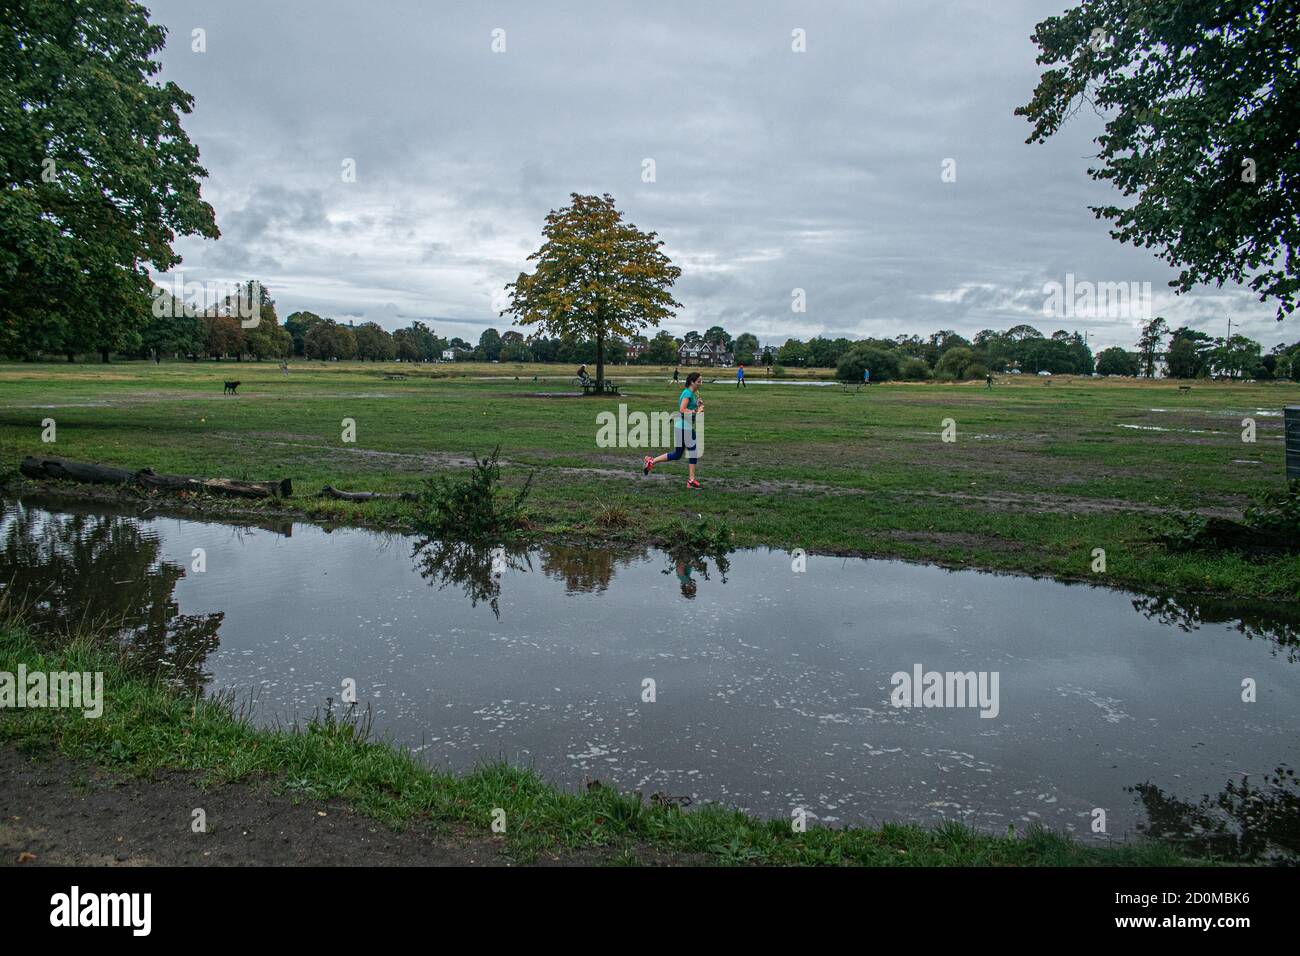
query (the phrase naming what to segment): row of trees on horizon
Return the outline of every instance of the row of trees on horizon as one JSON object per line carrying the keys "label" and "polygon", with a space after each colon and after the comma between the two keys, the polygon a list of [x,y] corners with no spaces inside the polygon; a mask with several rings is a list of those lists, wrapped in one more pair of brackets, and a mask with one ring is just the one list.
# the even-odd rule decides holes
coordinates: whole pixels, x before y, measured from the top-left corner
{"label": "row of trees on horizon", "polygon": [[[1239,379],[1300,381],[1300,343],[1276,346],[1266,354],[1260,343],[1240,334],[1217,338],[1184,326],[1171,331],[1162,317],[1145,325],[1133,350],[1111,346],[1095,356],[1079,331],[1058,330],[1047,336],[1032,325],[1020,324],[1003,331],[984,329],[969,340],[955,331],[854,340],[844,337],[788,338],[782,345],[762,345],[752,332],[732,336],[720,325],[678,336],[662,329],[653,336],[635,335],[605,341],[605,359],[610,365],[676,365],[683,345],[710,344],[728,353],[734,364],[800,368],[834,368],[845,380],[860,380],[866,368],[874,380],[969,380],[1006,372],[1148,376],[1159,374],[1186,379],[1212,376]],[[443,337],[421,320],[391,333],[375,322],[345,323],[307,311],[293,312],[281,326],[273,298],[255,279],[246,284],[250,301],[259,302],[259,320],[245,326],[230,299],[203,312],[174,299],[144,321],[125,347],[111,352],[127,358],[289,359],[436,362],[450,349],[458,360],[515,363],[592,364],[596,358],[596,342],[571,336],[525,335],[515,330],[486,329],[475,344],[459,337]],[[21,350],[8,349],[9,357],[33,361],[55,357],[71,361],[87,350],[47,341]],[[96,350],[106,361],[110,353]]]}

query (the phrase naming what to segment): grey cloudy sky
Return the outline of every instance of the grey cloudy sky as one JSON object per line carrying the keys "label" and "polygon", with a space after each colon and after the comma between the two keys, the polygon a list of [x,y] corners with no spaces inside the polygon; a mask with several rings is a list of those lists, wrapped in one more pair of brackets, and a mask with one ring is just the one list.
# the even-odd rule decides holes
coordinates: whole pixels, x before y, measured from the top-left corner
{"label": "grey cloudy sky", "polygon": [[[1048,145],[1025,145],[1030,125],[1011,111],[1028,100],[1038,75],[1030,35],[1036,22],[1065,8],[1064,0],[884,0],[880,2],[597,2],[593,0],[451,3],[410,0],[223,0],[221,4],[155,0],[149,9],[170,31],[162,72],[197,98],[186,126],[211,174],[203,193],[216,209],[221,240],[180,240],[184,280],[203,282],[259,277],[275,297],[281,317],[299,309],[396,328],[422,317],[444,335],[476,340],[484,327],[508,328],[492,307],[494,294],[526,267],[546,214],[575,192],[612,194],[631,222],[659,234],[683,274],[675,293],[685,308],[665,326],[676,334],[717,324],[774,343],[816,335],[880,336],[954,329],[966,335],[1029,321],[1041,330],[1088,329],[1094,348],[1135,344],[1137,318],[1045,317],[1045,282],[1151,282],[1154,314],[1221,336],[1229,317],[1267,346],[1297,336],[1246,289],[1208,289],[1176,298],[1166,287],[1174,272],[1149,252],[1117,244],[1086,207],[1115,197],[1085,174],[1101,120],[1086,111]],[[806,290],[807,312],[791,311],[794,288]],[[791,51],[794,29],[806,31],[806,53]],[[941,181],[946,158],[956,160],[956,182]],[[206,52],[192,52],[194,29],[205,30]],[[505,30],[505,53],[491,50],[495,29]],[[645,159],[654,159],[656,182],[641,179]],[[356,163],[356,182],[342,181],[346,159]]]}

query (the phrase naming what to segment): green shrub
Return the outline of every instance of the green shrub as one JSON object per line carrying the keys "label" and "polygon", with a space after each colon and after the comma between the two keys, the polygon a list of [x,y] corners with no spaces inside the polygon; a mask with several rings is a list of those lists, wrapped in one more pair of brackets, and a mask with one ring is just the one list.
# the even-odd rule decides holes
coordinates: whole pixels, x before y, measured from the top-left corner
{"label": "green shrub", "polygon": [[973,351],[968,348],[959,346],[947,350],[941,357],[936,365],[935,376],[942,379],[960,381],[975,377],[970,374],[970,368],[976,363]]}
{"label": "green shrub", "polygon": [[1275,533],[1300,540],[1300,478],[1291,481],[1281,489],[1264,492],[1256,496],[1255,503],[1247,507],[1244,514],[1244,524],[1256,530]]}
{"label": "green shrub", "polygon": [[924,360],[917,358],[906,358],[901,362],[899,373],[899,379],[909,381],[924,381],[930,379],[932,375],[930,368]]}
{"label": "green shrub", "polygon": [[1158,523],[1154,529],[1156,538],[1170,551],[1179,553],[1197,550],[1202,547],[1208,523],[1205,518],[1196,514],[1175,514]]}
{"label": "green shrub", "polygon": [[864,371],[870,371],[870,380],[882,382],[898,379],[900,372],[899,358],[896,353],[873,347],[855,347],[842,357],[837,365],[836,373],[839,380],[846,382],[862,382]]}
{"label": "green shrub", "polygon": [[522,489],[505,505],[498,501],[496,488],[500,478],[498,445],[487,460],[475,457],[475,466],[467,477],[438,476],[426,480],[417,500],[416,530],[431,538],[454,538],[475,541],[490,538],[498,539],[518,531],[527,522],[522,505],[530,490],[532,478],[531,472]]}
{"label": "green shrub", "polygon": [[702,518],[690,523],[681,519],[656,527],[655,532],[665,550],[672,551],[682,550],[712,555],[718,553],[725,554],[735,549],[733,543],[734,534],[724,521]]}

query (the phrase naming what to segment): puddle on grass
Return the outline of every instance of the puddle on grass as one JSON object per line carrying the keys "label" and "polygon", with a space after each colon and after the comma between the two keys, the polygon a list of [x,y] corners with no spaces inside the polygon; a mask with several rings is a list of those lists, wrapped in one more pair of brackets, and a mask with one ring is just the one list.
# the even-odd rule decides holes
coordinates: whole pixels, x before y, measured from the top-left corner
{"label": "puddle on grass", "polygon": [[1175,412],[1181,414],[1195,413],[1223,417],[1257,416],[1262,417],[1283,417],[1283,410],[1258,408],[1252,411],[1239,411],[1216,409],[1188,408],[1171,409],[1163,408],[1149,408],[1150,412],[1162,413]]}
{"label": "puddle on grass", "polygon": [[[493,758],[531,765],[560,787],[577,788],[585,780],[727,804],[786,820],[795,808],[831,824],[957,819],[990,832],[1037,822],[1094,841],[1124,839],[1145,828],[1188,841],[1262,839],[1267,854],[1298,843],[1293,768],[1300,752],[1300,613],[1271,605],[1237,606],[889,561],[809,556],[801,574],[783,552],[753,550],[708,558],[641,551],[539,547],[508,553],[453,543],[416,547],[414,539],[290,522],[251,527],[114,513],[75,504],[56,511],[10,501],[0,522],[0,580],[46,627],[87,618],[125,622],[120,637],[141,662],[156,662],[179,685],[255,691],[260,722],[307,718],[350,677],[380,736],[415,749],[431,764],[464,771]],[[893,707],[893,674],[923,671],[999,673],[996,717],[981,717],[978,707]],[[1107,834],[1091,833],[1094,807],[1106,810]],[[1257,702],[1242,703],[1242,682],[1257,686]],[[206,572],[191,569],[198,548],[205,553]]]}
{"label": "puddle on grass", "polygon": [[[744,381],[747,385],[792,385],[801,386],[832,387],[843,383],[832,380],[824,380],[751,378],[747,376]],[[707,384],[716,385],[731,385],[735,386],[736,380],[734,376],[730,378],[716,378],[708,380]]]}
{"label": "puddle on grass", "polygon": [[1118,424],[1117,427],[1126,429],[1161,432],[1173,432],[1191,434],[1227,434],[1224,432],[1215,430],[1195,429],[1184,429],[1156,426],[1136,424]]}

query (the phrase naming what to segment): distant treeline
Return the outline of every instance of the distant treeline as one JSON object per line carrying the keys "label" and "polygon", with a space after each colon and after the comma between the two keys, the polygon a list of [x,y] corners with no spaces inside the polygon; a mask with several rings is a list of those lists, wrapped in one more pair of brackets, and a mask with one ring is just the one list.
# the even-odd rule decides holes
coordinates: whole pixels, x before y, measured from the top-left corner
{"label": "distant treeline", "polygon": [[[1184,326],[1170,331],[1161,317],[1146,323],[1133,350],[1113,346],[1094,356],[1080,332],[1059,330],[1047,336],[1028,323],[1002,331],[983,330],[969,340],[954,331],[860,339],[818,337],[762,347],[754,334],[730,335],[721,325],[677,337],[666,331],[605,342],[606,363],[669,366],[680,363],[684,349],[703,344],[712,345],[733,364],[834,369],[844,380],[861,380],[864,370],[870,370],[872,380],[968,380],[1006,372],[1135,376],[1160,374],[1178,378],[1217,377],[1300,381],[1300,342],[1264,353],[1261,344],[1240,334],[1218,339]],[[150,313],[131,326],[112,350],[59,338],[66,327],[55,327],[32,339],[10,338],[3,349],[7,357],[32,360],[60,357],[71,361],[85,353],[133,358],[288,359],[431,362],[444,360],[593,364],[596,358],[596,342],[486,329],[475,344],[458,337],[445,338],[420,320],[391,333],[375,323],[344,323],[306,311],[293,312],[281,325],[270,293],[255,280],[243,286],[247,293],[201,312],[164,293],[154,299]]]}

